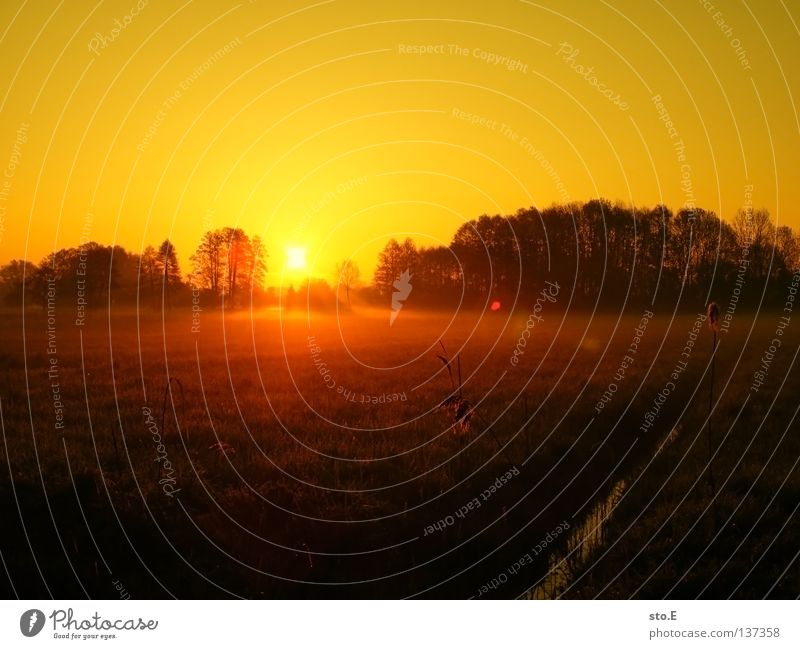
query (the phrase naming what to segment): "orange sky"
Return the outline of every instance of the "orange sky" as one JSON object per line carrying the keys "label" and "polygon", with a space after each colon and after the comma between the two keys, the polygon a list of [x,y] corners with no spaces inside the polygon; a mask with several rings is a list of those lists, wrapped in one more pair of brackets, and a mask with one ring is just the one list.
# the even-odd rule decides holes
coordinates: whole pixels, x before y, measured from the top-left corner
{"label": "orange sky", "polygon": [[512,213],[519,207],[603,196],[646,207],[662,201],[676,209],[691,201],[729,218],[745,200],[746,185],[753,185],[753,205],[767,207],[778,222],[800,227],[798,92],[800,49],[800,11],[781,2],[466,2],[281,2],[261,0],[234,2],[19,2],[0,3],[0,102],[0,262],[22,257],[37,261],[55,247],[77,246],[82,236],[136,250],[170,237],[185,268],[204,228],[236,225],[266,240],[274,282],[288,247],[305,248],[311,272],[328,277],[337,259],[353,256],[369,278],[376,254],[388,237],[414,236],[420,244],[447,243],[458,225],[483,213]]}

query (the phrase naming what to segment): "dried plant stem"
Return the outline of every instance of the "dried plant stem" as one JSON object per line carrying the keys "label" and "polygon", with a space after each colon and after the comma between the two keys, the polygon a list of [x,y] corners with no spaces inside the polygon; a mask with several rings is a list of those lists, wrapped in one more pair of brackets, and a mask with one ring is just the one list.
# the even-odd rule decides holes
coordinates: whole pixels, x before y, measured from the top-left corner
{"label": "dried plant stem", "polygon": [[709,486],[711,493],[711,500],[714,524],[715,529],[717,529],[719,519],[718,515],[716,497],[717,493],[713,467],[713,450],[714,446],[712,436],[712,416],[715,375],[715,362],[717,342],[717,335],[716,330],[713,330],[711,363],[707,429],[708,468]]}

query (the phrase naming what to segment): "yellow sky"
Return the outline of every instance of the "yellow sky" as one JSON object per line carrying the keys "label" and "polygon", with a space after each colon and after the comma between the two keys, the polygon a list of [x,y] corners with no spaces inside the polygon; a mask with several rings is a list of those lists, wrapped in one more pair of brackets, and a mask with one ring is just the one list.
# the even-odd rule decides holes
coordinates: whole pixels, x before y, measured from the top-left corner
{"label": "yellow sky", "polygon": [[689,201],[728,217],[745,201],[745,185],[753,185],[753,205],[767,207],[779,223],[800,227],[798,92],[800,49],[800,8],[779,2],[596,2],[447,2],[408,0],[402,3],[241,1],[147,2],[36,1],[0,3],[0,166],[0,262],[23,256],[36,261],[56,247],[77,246],[82,236],[134,250],[171,238],[185,266],[204,229],[232,225],[262,236],[270,252],[270,271],[280,271],[287,247],[303,247],[316,275],[329,275],[337,259],[353,256],[369,277],[377,252],[389,236],[414,236],[421,244],[447,243],[458,225],[483,213],[512,213],[520,207],[602,196],[647,207],[662,201],[677,210]]}

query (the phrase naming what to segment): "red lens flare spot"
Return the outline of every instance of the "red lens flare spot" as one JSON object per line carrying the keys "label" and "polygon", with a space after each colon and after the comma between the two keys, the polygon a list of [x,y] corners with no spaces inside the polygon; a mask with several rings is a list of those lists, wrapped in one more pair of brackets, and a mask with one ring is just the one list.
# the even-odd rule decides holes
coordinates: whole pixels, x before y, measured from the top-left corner
{"label": "red lens flare spot", "polygon": [[500,309],[501,305],[500,301],[496,300],[495,300],[490,304],[490,309],[493,311],[497,311]]}

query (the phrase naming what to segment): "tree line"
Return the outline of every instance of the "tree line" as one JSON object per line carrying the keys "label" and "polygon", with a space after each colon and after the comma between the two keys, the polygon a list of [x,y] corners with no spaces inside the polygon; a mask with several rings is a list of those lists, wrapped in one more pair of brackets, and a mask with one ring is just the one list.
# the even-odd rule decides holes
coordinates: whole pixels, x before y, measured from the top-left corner
{"label": "tree line", "polygon": [[785,293],[787,284],[800,265],[800,238],[789,226],[776,226],[766,210],[740,209],[729,222],[704,209],[672,211],[663,205],[643,210],[597,198],[583,203],[555,204],[545,209],[527,208],[509,216],[483,215],[460,226],[448,246],[417,247],[411,239],[400,242],[391,239],[379,254],[372,288],[384,301],[393,291],[393,283],[406,268],[411,271],[414,301],[433,304],[456,303],[479,305],[491,300],[530,300],[547,280],[557,280],[571,292],[573,306],[617,307],[624,303],[652,304],[658,302],[703,304],[709,299],[720,301],[738,285],[744,303],[777,303]]}
{"label": "tree line", "polygon": [[508,305],[515,297],[524,304],[538,292],[545,281],[558,281],[571,295],[572,306],[616,308],[625,303],[679,302],[693,306],[712,298],[720,302],[737,287],[741,303],[777,303],[800,264],[800,237],[788,225],[776,226],[766,210],[740,209],[729,222],[704,209],[672,211],[663,205],[643,210],[597,198],[583,203],[556,204],[541,210],[531,206],[512,215],[483,215],[458,227],[448,246],[419,247],[412,239],[390,240],[379,253],[371,284],[361,284],[359,268],[352,259],[341,260],[331,271],[332,288],[324,279],[308,279],[302,286],[285,289],[282,295],[265,286],[268,252],[260,238],[230,227],[205,232],[190,259],[190,270],[183,274],[174,245],[167,239],[156,248],[150,245],[139,254],[94,242],[50,253],[37,264],[16,259],[0,267],[0,298],[6,306],[26,303],[44,303],[49,279],[55,279],[57,292],[74,293],[79,279],[88,304],[99,307],[109,303],[166,306],[186,304],[201,294],[205,309],[224,304],[226,308],[279,303],[285,307],[335,308],[340,302],[349,306],[352,292],[368,303],[386,305],[395,289],[394,283],[406,269],[410,272],[414,303],[424,306],[462,305],[479,306],[495,300]]}
{"label": "tree line", "polygon": [[0,298],[6,306],[20,306],[35,303],[44,305],[49,283],[54,282],[57,295],[74,295],[78,287],[89,306],[100,307],[110,304],[132,304],[170,307],[190,302],[197,294],[202,294],[207,308],[224,303],[231,308],[252,299],[259,303],[266,301],[268,296],[264,286],[267,252],[260,238],[248,236],[242,229],[226,227],[204,233],[197,248],[190,258],[191,271],[183,275],[175,246],[167,239],[156,248],[148,245],[139,255],[120,246],[107,246],[91,241],[76,247],[57,250],[47,255],[37,264],[24,260],[14,260],[0,267]]}

